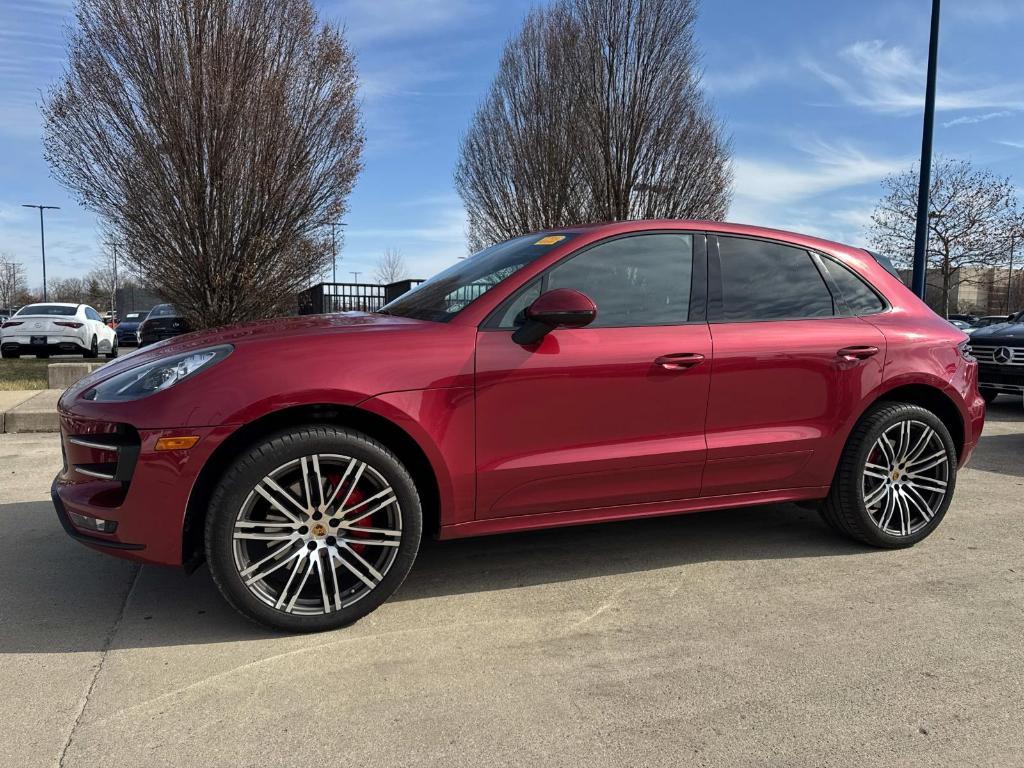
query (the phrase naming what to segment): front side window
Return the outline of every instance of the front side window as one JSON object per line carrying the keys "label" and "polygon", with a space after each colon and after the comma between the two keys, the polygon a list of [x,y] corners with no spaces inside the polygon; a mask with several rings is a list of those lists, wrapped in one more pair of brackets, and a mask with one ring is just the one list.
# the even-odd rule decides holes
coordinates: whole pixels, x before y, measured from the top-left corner
{"label": "front side window", "polygon": [[467,306],[506,279],[554,248],[562,245],[575,235],[569,233],[539,233],[516,238],[487,248],[441,272],[383,307],[380,311],[387,314],[431,321],[446,322]]}
{"label": "front side window", "polygon": [[807,251],[771,242],[737,237],[720,236],[718,240],[722,283],[722,322],[760,321],[830,317],[834,315],[833,297]]}
{"label": "front side window", "polygon": [[591,298],[597,306],[597,318],[590,327],[628,327],[683,324],[689,320],[689,304],[693,266],[693,238],[691,234],[657,233],[623,237],[599,244],[553,267],[547,275],[544,290],[567,288],[579,290]]}

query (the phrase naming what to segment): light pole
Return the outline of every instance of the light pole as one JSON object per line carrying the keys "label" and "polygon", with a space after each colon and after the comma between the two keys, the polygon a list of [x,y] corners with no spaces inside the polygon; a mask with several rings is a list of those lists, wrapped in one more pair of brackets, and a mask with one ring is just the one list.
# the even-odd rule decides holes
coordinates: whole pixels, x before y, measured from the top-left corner
{"label": "light pole", "polygon": [[940,4],[940,0],[932,0],[927,78],[921,153],[912,282],[912,290],[919,298],[924,299],[925,293],[926,247],[928,232],[928,213],[936,82]]}
{"label": "light pole", "polygon": [[332,282],[337,283],[337,277],[336,273],[337,263],[336,229],[338,227],[344,227],[347,223],[339,221],[325,221],[320,224],[331,227],[332,239]]}
{"label": "light pole", "polygon": [[42,259],[43,283],[43,302],[47,301],[46,267],[45,256],[44,214],[44,210],[48,209],[59,210],[59,206],[53,206],[33,204],[23,204],[22,207],[35,208],[39,210]]}
{"label": "light pole", "polygon": [[358,279],[361,272],[357,271],[353,271],[349,273],[352,274],[354,278],[354,283],[358,284]]}

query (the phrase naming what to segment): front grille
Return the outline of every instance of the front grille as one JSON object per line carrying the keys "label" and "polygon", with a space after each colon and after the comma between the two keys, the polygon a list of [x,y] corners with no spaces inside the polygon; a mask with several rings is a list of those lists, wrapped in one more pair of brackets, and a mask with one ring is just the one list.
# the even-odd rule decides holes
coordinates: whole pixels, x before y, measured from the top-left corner
{"label": "front grille", "polygon": [[1017,347],[1002,345],[978,345],[971,343],[969,347],[971,353],[981,364],[996,365],[1024,366],[1024,347]]}

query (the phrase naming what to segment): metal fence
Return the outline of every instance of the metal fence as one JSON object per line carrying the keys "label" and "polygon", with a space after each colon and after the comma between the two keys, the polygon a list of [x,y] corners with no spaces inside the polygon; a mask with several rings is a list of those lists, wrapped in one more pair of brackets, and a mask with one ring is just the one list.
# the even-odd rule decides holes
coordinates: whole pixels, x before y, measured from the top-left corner
{"label": "metal fence", "polygon": [[300,315],[355,311],[374,312],[423,281],[417,280],[404,280],[384,285],[356,283],[320,283],[298,294],[298,311]]}

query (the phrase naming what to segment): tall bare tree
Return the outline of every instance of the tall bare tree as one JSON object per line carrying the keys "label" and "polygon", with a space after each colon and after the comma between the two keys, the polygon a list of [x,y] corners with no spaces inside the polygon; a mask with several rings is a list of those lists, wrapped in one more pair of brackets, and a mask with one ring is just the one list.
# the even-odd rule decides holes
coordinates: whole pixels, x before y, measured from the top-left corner
{"label": "tall bare tree", "polygon": [[395,248],[387,248],[378,260],[374,274],[374,279],[377,283],[385,285],[408,278],[408,271],[404,259],[400,251]]}
{"label": "tall bare tree", "polygon": [[363,134],[356,97],[357,77],[352,55],[340,29],[320,25],[310,0],[78,0],[67,73],[44,101],[46,155],[57,177],[109,225],[123,244],[123,260],[200,327],[267,316],[291,306],[294,294],[325,268],[331,256],[315,236],[320,221],[341,216],[361,165]]}
{"label": "tall bare tree", "polygon": [[[957,309],[951,302],[961,284],[978,280],[979,268],[1000,266],[1008,262],[1011,236],[1019,226],[1020,214],[1014,186],[1010,179],[998,177],[987,171],[975,169],[969,161],[941,157],[933,164],[929,199],[931,207],[928,229],[927,267],[934,277],[928,281],[938,290],[937,311],[946,314]],[[909,268],[912,264],[914,246],[918,187],[918,169],[912,168],[887,176],[882,182],[884,193],[874,210],[868,234],[870,243],[875,249],[890,255],[898,266]]]}
{"label": "tall bare tree", "polygon": [[731,195],[730,147],[722,128],[699,88],[699,56],[693,32],[697,6],[694,0],[559,0],[547,9],[531,11],[518,35],[507,44],[494,82],[465,135],[454,180],[467,210],[471,243],[478,246],[528,232],[584,221],[666,217],[723,218]]}
{"label": "tall bare tree", "polygon": [[14,261],[13,257],[6,253],[0,253],[0,308],[13,310],[19,303],[18,298],[27,291],[24,267],[20,262]]}

